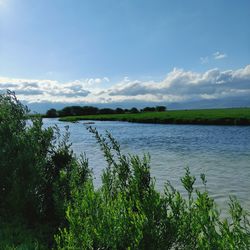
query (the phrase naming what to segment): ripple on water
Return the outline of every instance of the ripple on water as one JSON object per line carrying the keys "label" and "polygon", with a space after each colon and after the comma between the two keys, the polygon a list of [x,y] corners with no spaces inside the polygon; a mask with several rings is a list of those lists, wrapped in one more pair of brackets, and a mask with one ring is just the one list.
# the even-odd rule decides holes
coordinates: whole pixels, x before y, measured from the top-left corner
{"label": "ripple on water", "polygon": [[[151,156],[151,170],[152,174],[156,179],[156,186],[159,190],[163,190],[165,182],[168,180],[178,189],[184,192],[181,186],[180,178],[184,173],[184,169],[187,165],[193,174],[199,179],[200,173],[205,173],[207,178],[209,191],[211,195],[219,205],[226,206],[229,200],[229,195],[236,195],[245,208],[250,209],[250,198],[249,194],[250,188],[250,127],[228,126],[178,125],[146,124],[141,124],[122,122],[103,122],[97,121],[94,125],[100,133],[104,134],[106,130],[112,133],[115,138],[120,142],[122,150],[126,153],[138,154],[141,156],[145,153],[149,152]],[[90,165],[96,177],[95,184],[99,187],[101,179],[100,176],[102,171],[105,166],[102,154],[92,135],[86,129],[82,122],[76,123],[66,123],[60,122],[56,119],[44,119],[44,126],[52,126],[56,123],[60,129],[64,129],[65,125],[69,125],[70,139],[73,144],[72,147],[78,156],[82,152],[86,152]],[[201,182],[197,182],[197,187],[201,187]]]}

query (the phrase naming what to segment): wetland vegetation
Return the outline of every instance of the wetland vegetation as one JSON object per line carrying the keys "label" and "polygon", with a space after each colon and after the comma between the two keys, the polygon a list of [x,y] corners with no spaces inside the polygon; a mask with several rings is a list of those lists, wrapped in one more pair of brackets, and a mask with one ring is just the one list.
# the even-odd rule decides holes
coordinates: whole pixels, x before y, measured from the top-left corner
{"label": "wetland vegetation", "polygon": [[81,120],[91,120],[114,121],[123,121],[145,123],[151,123],[174,124],[192,124],[215,125],[250,125],[250,108],[226,108],[224,109],[208,109],[186,110],[172,110],[160,112],[155,111],[153,112],[145,112],[118,114],[99,114],[95,115],[73,116],[61,117],[59,121],[66,121],[73,122]]}

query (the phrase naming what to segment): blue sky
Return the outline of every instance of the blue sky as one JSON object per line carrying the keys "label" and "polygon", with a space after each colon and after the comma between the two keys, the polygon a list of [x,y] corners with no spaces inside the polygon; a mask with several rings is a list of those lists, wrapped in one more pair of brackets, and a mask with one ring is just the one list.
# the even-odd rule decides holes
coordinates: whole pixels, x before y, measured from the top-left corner
{"label": "blue sky", "polygon": [[[232,96],[232,90],[236,89],[235,93],[249,97],[250,83],[250,32],[250,1],[246,0],[233,1],[225,0],[188,0],[157,1],[143,0],[41,0],[0,0],[0,89],[8,88],[15,90],[20,99],[29,102],[54,102],[101,103],[124,102],[128,101],[177,102],[192,100],[224,98],[226,96],[219,95],[217,89],[213,91],[199,91],[199,96],[191,91],[178,93],[178,89],[187,87],[182,85],[184,75],[185,83],[189,82],[188,86],[191,90],[197,82],[203,86],[205,81],[208,86],[218,84],[225,72],[232,72],[226,74],[230,82],[234,82],[236,86],[227,87],[226,91]],[[204,80],[208,73],[216,69],[217,75]],[[127,94],[126,89],[136,89],[131,95]],[[243,81],[245,89],[236,87]]]}

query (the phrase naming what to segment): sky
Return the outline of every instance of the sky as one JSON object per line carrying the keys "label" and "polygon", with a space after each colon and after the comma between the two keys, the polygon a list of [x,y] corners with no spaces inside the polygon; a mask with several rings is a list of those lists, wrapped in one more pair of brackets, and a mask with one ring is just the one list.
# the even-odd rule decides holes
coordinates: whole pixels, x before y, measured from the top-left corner
{"label": "sky", "polygon": [[208,103],[214,107],[220,105],[217,100],[221,100],[225,107],[250,105],[250,82],[250,0],[188,0],[68,0],[0,0],[0,93],[8,89],[15,91],[18,98],[34,108],[42,104],[44,108],[60,105],[77,104],[84,105],[88,104],[121,106],[132,105],[139,106],[158,103],[169,105],[175,103],[184,108],[187,103],[192,103],[195,108],[203,107],[200,103]]}

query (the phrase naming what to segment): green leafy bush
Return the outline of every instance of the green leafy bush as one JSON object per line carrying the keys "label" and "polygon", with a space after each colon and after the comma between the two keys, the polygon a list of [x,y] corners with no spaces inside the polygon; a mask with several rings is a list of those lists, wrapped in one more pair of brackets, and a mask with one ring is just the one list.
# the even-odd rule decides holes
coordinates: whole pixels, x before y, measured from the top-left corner
{"label": "green leafy bush", "polygon": [[204,185],[204,191],[194,189],[195,179],[190,173],[187,167],[185,175],[181,180],[188,194],[186,199],[167,182],[165,192],[161,194],[155,190],[154,180],[150,177],[149,157],[145,156],[141,159],[137,156],[131,155],[127,156],[122,154],[119,145],[109,133],[103,138],[94,128],[89,129],[94,134],[104,153],[108,166],[104,171],[102,177],[102,186],[96,190],[91,179],[86,182],[83,188],[75,187],[72,191],[72,201],[68,207],[66,215],[70,227],[62,229],[56,237],[56,241],[59,249],[249,249],[250,245],[249,236],[250,238],[249,225],[245,212],[241,207],[236,199],[231,198],[230,207],[231,221],[221,219],[215,205],[214,201],[210,198],[206,189],[206,181],[205,176],[201,174],[201,179]]}
{"label": "green leafy bush", "polygon": [[44,240],[41,236],[40,230],[36,230],[29,228],[21,223],[17,221],[13,222],[13,221],[4,222],[1,217],[0,220],[0,249],[7,250],[32,250],[44,250],[48,249],[47,242],[44,241]]}
{"label": "green leafy bush", "polygon": [[31,228],[46,228],[44,240],[50,244],[52,243],[53,237],[59,226],[66,226],[65,210],[70,199],[70,185],[74,174],[80,176],[79,182],[84,182],[89,170],[83,167],[80,161],[76,159],[72,151],[68,142],[68,132],[62,137],[57,128],[42,128],[42,118],[36,116],[27,120],[29,110],[16,99],[15,94],[9,91],[7,94],[0,95],[0,215],[4,221],[16,224],[17,220]]}

